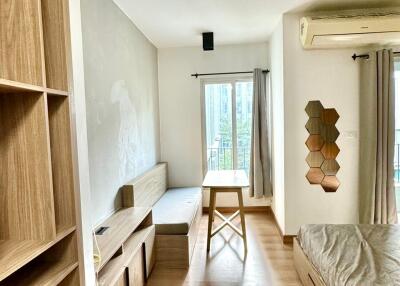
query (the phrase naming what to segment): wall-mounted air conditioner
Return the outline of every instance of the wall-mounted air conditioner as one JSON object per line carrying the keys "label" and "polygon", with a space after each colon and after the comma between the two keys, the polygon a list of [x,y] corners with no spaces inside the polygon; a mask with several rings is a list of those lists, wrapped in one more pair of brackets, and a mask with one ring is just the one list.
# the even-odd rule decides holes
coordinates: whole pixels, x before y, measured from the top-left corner
{"label": "wall-mounted air conditioner", "polygon": [[300,18],[300,36],[304,49],[331,48],[359,47],[373,45],[400,45],[400,13],[374,13],[376,14],[359,15],[313,16]]}

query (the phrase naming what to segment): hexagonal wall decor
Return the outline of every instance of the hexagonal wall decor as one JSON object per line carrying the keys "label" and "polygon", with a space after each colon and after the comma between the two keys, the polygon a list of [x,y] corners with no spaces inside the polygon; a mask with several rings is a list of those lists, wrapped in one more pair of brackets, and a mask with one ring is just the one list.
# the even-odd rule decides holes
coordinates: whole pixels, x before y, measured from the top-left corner
{"label": "hexagonal wall decor", "polygon": [[[321,151],[323,155],[326,160],[331,160],[336,158],[340,151],[336,143],[332,143],[326,142],[322,145]],[[311,150],[309,151],[315,151],[313,150],[309,149]],[[322,139],[321,141],[323,141]]]}
{"label": "hexagonal wall decor", "polygon": [[322,133],[322,128],[321,119],[319,118],[310,118],[306,124],[306,128],[310,134],[314,135],[318,135]]}
{"label": "hexagonal wall decor", "polygon": [[[320,132],[322,139],[326,142],[330,143],[334,143],[337,139],[339,135],[339,131],[337,129],[334,125],[329,125],[321,123],[320,128]],[[315,134],[317,133],[313,133],[311,134]]]}
{"label": "hexagonal wall decor", "polygon": [[339,119],[340,116],[334,108],[329,108],[325,109],[320,101],[310,101],[306,106],[305,110],[309,118],[305,126],[310,135],[305,143],[310,152],[307,156],[306,161],[310,168],[306,176],[306,178],[310,184],[320,184],[325,192],[336,192],[340,185],[340,183],[336,176],[340,168],[336,158],[339,154],[340,150],[336,143],[337,138],[340,134],[335,125]]}
{"label": "hexagonal wall decor", "polygon": [[326,160],[322,163],[321,168],[321,169],[326,176],[335,176],[340,168],[340,167],[336,160]]}
{"label": "hexagonal wall decor", "polygon": [[319,151],[315,151],[317,152],[310,152],[307,157],[306,160],[310,168],[320,168],[324,162],[324,158],[321,152]]}
{"label": "hexagonal wall decor", "polygon": [[324,109],[324,108],[320,101],[310,101],[307,105],[305,109],[306,112],[310,118],[319,118],[321,117],[321,113]]}
{"label": "hexagonal wall decor", "polygon": [[328,109],[323,109],[323,111],[321,113],[321,120],[325,123],[329,125],[335,125],[339,118],[339,116],[335,109],[331,108]]}
{"label": "hexagonal wall decor", "polygon": [[321,184],[325,192],[336,192],[340,185],[340,183],[337,178],[336,176],[325,176]]}
{"label": "hexagonal wall decor", "polygon": [[314,152],[315,151],[320,151],[324,144],[324,141],[323,141],[321,136],[319,135],[310,135],[307,140],[306,143],[306,145],[310,151]]}
{"label": "hexagonal wall decor", "polygon": [[310,183],[311,184],[321,184],[325,176],[325,175],[320,168],[310,168],[310,169],[307,174],[306,177]]}

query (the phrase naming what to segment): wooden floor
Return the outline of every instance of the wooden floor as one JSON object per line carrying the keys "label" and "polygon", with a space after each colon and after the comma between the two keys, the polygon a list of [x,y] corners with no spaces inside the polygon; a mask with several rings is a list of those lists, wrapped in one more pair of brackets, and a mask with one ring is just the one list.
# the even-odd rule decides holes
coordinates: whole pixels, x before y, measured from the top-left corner
{"label": "wooden floor", "polygon": [[[246,214],[248,242],[248,253],[246,258],[244,257],[242,239],[227,227],[211,240],[211,249],[208,255],[206,251],[207,231],[207,216],[203,214],[199,234],[191,264],[189,270],[179,269],[165,269],[155,266],[147,285],[153,286],[164,285],[168,286],[183,285],[219,285],[223,286],[240,285],[286,285],[290,286],[301,285],[293,264],[292,251],[292,245],[283,245],[271,214],[257,213]],[[216,223],[221,223],[216,217]]]}

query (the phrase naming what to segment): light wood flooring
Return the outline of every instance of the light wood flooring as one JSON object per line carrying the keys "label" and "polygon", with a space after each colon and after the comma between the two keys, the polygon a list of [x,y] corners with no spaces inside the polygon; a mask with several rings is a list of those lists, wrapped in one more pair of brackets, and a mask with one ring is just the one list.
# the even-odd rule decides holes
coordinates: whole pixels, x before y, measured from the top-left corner
{"label": "light wood flooring", "polygon": [[[167,285],[165,286],[192,285],[196,286],[203,285],[219,285],[223,286],[244,285],[286,285],[290,286],[301,285],[293,263],[292,252],[292,245],[283,245],[271,213],[248,213],[246,217],[248,244],[248,253],[246,259],[244,256],[242,239],[227,227],[212,238],[210,253],[206,253],[207,231],[207,215],[203,215],[196,245],[191,264],[190,269],[166,269],[155,266],[147,285],[152,286]],[[216,218],[215,225],[221,222]]]}

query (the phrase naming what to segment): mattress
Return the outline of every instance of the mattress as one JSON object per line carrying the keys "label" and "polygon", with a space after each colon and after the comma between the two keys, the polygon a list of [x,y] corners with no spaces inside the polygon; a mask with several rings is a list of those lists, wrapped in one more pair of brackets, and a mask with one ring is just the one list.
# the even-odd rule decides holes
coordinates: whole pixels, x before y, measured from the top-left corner
{"label": "mattress", "polygon": [[193,187],[195,188],[176,188],[168,189],[155,205],[154,205],[152,210],[153,218],[153,223],[155,224],[156,234],[166,234],[183,235],[188,234],[191,225],[202,198],[201,193],[202,192],[201,188]]}
{"label": "mattress", "polygon": [[298,234],[298,241],[305,254],[321,276],[326,285],[400,285],[400,225],[303,225]]}

